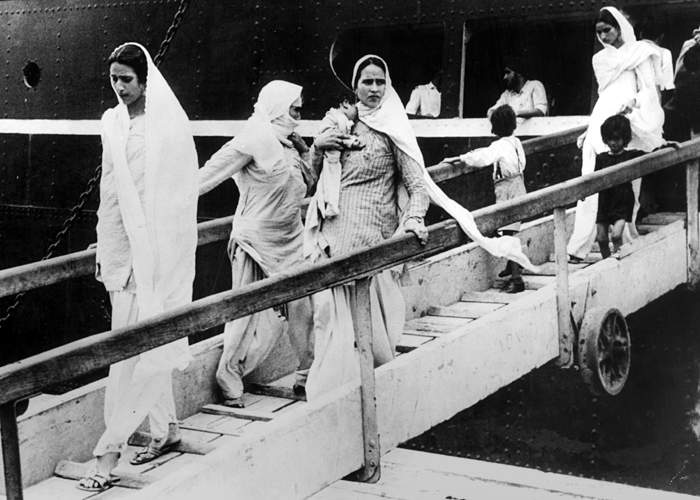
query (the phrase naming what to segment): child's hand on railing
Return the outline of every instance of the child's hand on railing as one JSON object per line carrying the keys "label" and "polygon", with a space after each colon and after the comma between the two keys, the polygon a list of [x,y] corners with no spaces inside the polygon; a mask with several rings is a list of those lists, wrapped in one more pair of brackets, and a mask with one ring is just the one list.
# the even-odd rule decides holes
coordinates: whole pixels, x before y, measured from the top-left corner
{"label": "child's hand on railing", "polygon": [[576,141],[577,147],[578,149],[582,149],[584,141],[586,137],[586,132],[585,132],[578,136]]}
{"label": "child's hand on railing", "polygon": [[97,242],[94,242],[89,244],[86,250],[96,250],[97,246]]}
{"label": "child's hand on railing", "polygon": [[442,160],[441,163],[453,164],[454,165],[461,163],[462,163],[461,159],[458,155],[454,157],[447,157]]}
{"label": "child's hand on railing", "polygon": [[664,145],[663,146],[664,148],[668,147],[672,148],[676,150],[680,149],[681,145],[679,142],[675,141],[666,141]]}

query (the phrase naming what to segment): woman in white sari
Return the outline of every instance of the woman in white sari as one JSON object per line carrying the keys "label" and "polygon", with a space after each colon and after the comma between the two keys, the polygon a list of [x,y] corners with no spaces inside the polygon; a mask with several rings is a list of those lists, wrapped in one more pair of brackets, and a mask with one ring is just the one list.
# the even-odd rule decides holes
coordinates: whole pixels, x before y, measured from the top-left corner
{"label": "woman in white sari", "polygon": [[[607,150],[601,138],[600,128],[605,119],[615,114],[624,113],[630,121],[633,136],[628,148],[649,152],[664,144],[662,133],[664,116],[656,86],[662,82],[660,52],[651,44],[636,40],[633,27],[621,12],[613,7],[603,7],[596,24],[597,37],[604,48],[593,56],[592,63],[598,86],[598,99],[591,114],[587,131],[582,138],[582,175],[594,172],[596,155]],[[598,194],[577,202],[575,226],[567,248],[570,257],[575,261],[582,260],[588,254],[595,238]],[[639,207],[638,199],[641,185],[641,178],[632,182],[636,200],[631,224],[627,225],[632,236],[637,234],[634,224]]]}
{"label": "woman in white sari", "polygon": [[[304,251],[311,261],[334,257],[378,244],[396,234],[411,232],[424,243],[429,236],[422,220],[431,200],[449,213],[472,240],[494,255],[516,261],[528,269],[535,269],[523,253],[516,237],[487,238],[480,233],[470,212],[446,196],[432,180],[425,167],[422,154],[400,98],[392,86],[387,64],[380,56],[366,55],[355,63],[351,84],[358,99],[358,120],[351,131],[366,145],[363,150],[344,150],[341,154],[341,175],[338,183],[333,189],[338,191],[339,208],[338,215],[322,217],[316,207],[324,205],[319,190],[310,204],[306,219]],[[359,366],[354,343],[354,333],[351,310],[355,307],[355,284],[334,287],[314,295],[314,360],[307,385],[307,396],[310,401],[342,384],[359,378]],[[394,359],[396,344],[404,328],[405,305],[397,279],[389,269],[373,276],[370,285],[371,319],[375,366]],[[312,165],[320,169],[323,149],[341,149],[341,137],[331,132],[316,137]],[[327,178],[318,182],[330,185]]]}
{"label": "woman in white sari", "polygon": [[[112,307],[112,329],[120,328],[190,302],[195,271],[197,191],[197,156],[187,116],[145,48],[134,42],[116,48],[108,60],[112,85],[119,102],[117,106],[106,111],[102,118],[103,157],[97,230],[97,272],[110,296]],[[90,491],[102,491],[117,479],[111,473],[126,445],[127,439],[148,415],[152,442],[130,460],[133,464],[145,463],[165,452],[180,439],[171,384],[171,370],[186,368],[190,358],[188,339],[182,339],[111,365],[105,396],[105,430],[94,450],[97,470],[80,481],[78,487]]]}
{"label": "woman in white sari", "polygon": [[[216,152],[199,171],[199,190],[202,195],[233,176],[239,195],[228,248],[232,266],[232,285],[234,289],[287,270],[303,262],[302,246],[303,242],[300,204],[314,181],[303,155],[308,148],[294,131],[301,116],[302,99],[300,86],[285,81],[275,80],[265,85],[260,92],[252,114],[241,133]],[[268,355],[286,329],[299,362],[294,390],[302,394],[313,351],[309,342],[311,330],[311,302],[309,297],[287,303],[284,309],[288,322],[273,308],[227,323],[224,333],[224,349],[217,371],[217,379],[227,406],[244,407],[242,377],[253,371]]]}

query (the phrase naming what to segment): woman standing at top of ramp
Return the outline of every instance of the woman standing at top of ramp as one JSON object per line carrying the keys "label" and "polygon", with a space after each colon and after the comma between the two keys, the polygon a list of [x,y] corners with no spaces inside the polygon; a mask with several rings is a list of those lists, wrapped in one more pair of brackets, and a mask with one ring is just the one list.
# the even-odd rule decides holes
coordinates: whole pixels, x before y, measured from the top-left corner
{"label": "woman standing at top of ramp", "polygon": [[[112,329],[119,328],[191,302],[197,240],[197,156],[187,116],[145,48],[138,44],[128,43],[115,49],[108,59],[111,82],[119,103],[102,116],[103,157],[97,230],[97,272],[110,296],[112,307]],[[93,452],[97,459],[95,472],[80,481],[78,487],[90,491],[102,491],[116,479],[111,474],[130,436],[148,414],[152,439],[150,445],[131,459],[131,464],[145,463],[160,455],[179,440],[171,382],[173,368],[184,369],[191,358],[187,339],[181,339],[110,366],[105,398],[105,430]]]}
{"label": "woman standing at top of ramp", "polygon": [[[608,150],[600,135],[600,127],[607,118],[615,114],[624,113],[631,123],[632,137],[628,147],[648,152],[664,144],[662,133],[664,117],[657,90],[657,83],[662,81],[659,51],[651,44],[636,40],[633,27],[621,12],[613,7],[603,7],[600,12],[596,24],[596,34],[603,48],[593,56],[592,63],[598,86],[598,99],[591,114],[587,131],[579,140],[579,145],[582,149],[582,175],[592,173],[595,168],[596,155]],[[588,197],[577,204],[574,231],[569,241],[567,250],[572,260],[581,260],[587,255],[595,238],[598,194]],[[636,236],[635,220],[639,207],[638,199],[641,186],[641,178],[632,182],[635,195],[635,206],[630,227],[631,234]]]}
{"label": "woman standing at top of ramp", "polygon": [[[275,80],[265,85],[260,92],[252,114],[241,133],[227,143],[209,159],[199,172],[200,194],[206,193],[232,176],[239,190],[238,205],[234,216],[228,250],[232,265],[232,286],[237,288],[283,271],[303,262],[303,243],[300,204],[315,181],[302,155],[308,148],[294,131],[301,117],[302,87],[285,81]],[[270,309],[227,323],[224,334],[224,350],[217,371],[217,380],[223,392],[225,406],[244,407],[242,377],[254,370],[268,355],[285,329],[289,329],[289,337],[299,362],[294,392],[303,392],[312,352],[309,340],[312,316],[310,298],[304,298],[285,304],[287,322],[274,310]]]}

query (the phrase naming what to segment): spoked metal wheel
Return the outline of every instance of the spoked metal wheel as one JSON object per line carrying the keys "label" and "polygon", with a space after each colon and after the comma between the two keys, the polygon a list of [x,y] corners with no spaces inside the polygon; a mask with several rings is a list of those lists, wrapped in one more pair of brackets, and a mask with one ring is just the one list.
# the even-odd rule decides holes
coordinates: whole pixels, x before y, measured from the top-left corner
{"label": "spoked metal wheel", "polygon": [[579,333],[578,349],[580,370],[584,381],[593,393],[599,395],[605,394],[616,395],[621,392],[628,378],[631,364],[631,342],[630,333],[625,318],[618,309],[601,307],[586,311]]}

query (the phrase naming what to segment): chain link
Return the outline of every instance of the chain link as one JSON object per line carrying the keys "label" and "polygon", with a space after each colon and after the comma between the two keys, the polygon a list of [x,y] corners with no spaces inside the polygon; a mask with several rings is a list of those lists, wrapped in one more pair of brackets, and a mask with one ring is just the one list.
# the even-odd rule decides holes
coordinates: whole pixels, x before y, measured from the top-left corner
{"label": "chain link", "polygon": [[[55,236],[53,242],[49,245],[45,254],[40,260],[46,260],[52,257],[64,239],[86,204],[95,188],[99,183],[102,168],[101,164],[96,167],[92,177],[88,181],[86,188],[80,195],[76,204],[71,208],[68,216],[64,221],[61,228]],[[153,59],[154,63],[159,66],[165,56],[174,37],[184,18],[184,16],[189,6],[190,0],[181,0],[176,12],[163,40],[160,45],[159,49]],[[11,305],[6,309],[4,314],[0,319],[0,331],[3,326],[10,318],[19,305],[26,293],[22,292],[15,295],[15,299]],[[109,320],[110,314],[106,307],[104,299],[101,303],[104,317]]]}
{"label": "chain link", "polygon": [[172,22],[166,33],[166,34],[156,54],[153,59],[154,63],[159,66],[166,54],[174,36],[175,35],[183,20],[186,12],[189,6],[189,0],[181,0]]}

